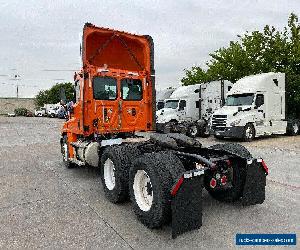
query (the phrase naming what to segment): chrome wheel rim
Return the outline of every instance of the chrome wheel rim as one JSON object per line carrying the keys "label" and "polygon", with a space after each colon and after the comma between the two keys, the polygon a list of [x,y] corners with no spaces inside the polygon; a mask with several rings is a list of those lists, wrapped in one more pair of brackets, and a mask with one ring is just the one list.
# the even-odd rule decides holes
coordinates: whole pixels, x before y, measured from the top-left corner
{"label": "chrome wheel rim", "polygon": [[293,128],[295,134],[297,134],[299,129],[298,125],[296,124],[298,123],[294,123]]}

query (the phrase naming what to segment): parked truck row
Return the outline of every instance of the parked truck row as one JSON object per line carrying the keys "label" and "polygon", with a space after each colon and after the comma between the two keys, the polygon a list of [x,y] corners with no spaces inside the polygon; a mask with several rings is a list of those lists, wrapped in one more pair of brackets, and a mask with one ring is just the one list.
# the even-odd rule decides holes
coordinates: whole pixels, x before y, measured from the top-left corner
{"label": "parked truck row", "polygon": [[218,81],[188,86],[182,86],[172,91],[170,95],[165,100],[160,99],[158,104],[160,108],[156,111],[157,126],[157,130],[165,133],[172,132],[178,132],[186,134],[192,137],[200,136],[205,137],[213,133],[216,138],[221,139],[227,137],[243,139],[245,141],[250,141],[257,137],[280,134],[296,135],[299,134],[300,123],[298,118],[287,118],[286,113],[285,74],[269,72],[245,77],[233,84],[227,81]]}

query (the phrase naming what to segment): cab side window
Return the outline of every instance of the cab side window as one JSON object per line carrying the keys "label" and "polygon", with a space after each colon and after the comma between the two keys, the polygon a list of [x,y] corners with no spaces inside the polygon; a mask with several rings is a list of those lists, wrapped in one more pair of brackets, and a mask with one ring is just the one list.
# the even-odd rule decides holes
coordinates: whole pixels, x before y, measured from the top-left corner
{"label": "cab side window", "polygon": [[138,100],[142,100],[142,81],[138,79],[122,79],[121,82],[121,96],[123,100],[134,100],[132,101]]}
{"label": "cab side window", "polygon": [[115,78],[109,77],[95,77],[93,80],[93,85],[94,99],[99,100],[116,100],[117,96],[117,81]]}
{"label": "cab side window", "polygon": [[255,102],[255,106],[258,107],[262,106],[264,103],[264,95],[262,94],[257,94]]}

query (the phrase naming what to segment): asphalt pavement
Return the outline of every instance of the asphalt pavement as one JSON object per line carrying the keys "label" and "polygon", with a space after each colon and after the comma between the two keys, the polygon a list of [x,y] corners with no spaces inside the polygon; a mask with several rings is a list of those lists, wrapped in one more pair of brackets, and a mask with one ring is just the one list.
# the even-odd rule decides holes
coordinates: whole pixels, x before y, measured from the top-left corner
{"label": "asphalt pavement", "polygon": [[[80,167],[73,169],[66,169],[63,164],[59,146],[60,131],[63,120],[46,118],[16,117],[0,117],[0,248],[53,248],[67,248],[71,249],[92,248],[162,249],[167,248],[203,249],[234,248],[236,233],[295,233],[299,234],[300,218],[299,214],[300,200],[300,136],[294,137],[281,136],[256,140],[250,143],[242,143],[256,156],[263,157],[271,172],[267,178],[266,199],[264,203],[260,205],[245,207],[238,203],[232,204],[227,204],[219,202],[210,197],[208,193],[204,190],[203,219],[203,226],[198,230],[187,233],[172,240],[170,226],[166,226],[161,229],[150,230],[141,224],[135,217],[130,202],[119,205],[112,204],[105,199],[97,168]],[[212,138],[198,139],[205,145],[210,145],[221,142]]]}

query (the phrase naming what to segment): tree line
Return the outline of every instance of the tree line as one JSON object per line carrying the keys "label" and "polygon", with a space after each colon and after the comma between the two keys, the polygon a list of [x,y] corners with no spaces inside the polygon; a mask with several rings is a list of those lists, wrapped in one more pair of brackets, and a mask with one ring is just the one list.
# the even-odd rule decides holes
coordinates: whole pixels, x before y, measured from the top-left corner
{"label": "tree line", "polygon": [[72,83],[71,82],[68,82],[64,83],[58,83],[51,87],[50,89],[46,90],[42,90],[36,95],[35,100],[35,104],[37,107],[41,107],[45,104],[54,104],[60,102],[62,98],[61,95],[61,91],[64,90],[65,94],[66,100],[70,101],[73,100],[74,94],[74,87]]}
{"label": "tree line", "polygon": [[242,35],[238,35],[237,41],[231,41],[227,47],[223,47],[209,54],[210,58],[205,68],[195,66],[189,69],[185,69],[185,75],[181,81],[183,85],[190,85],[224,79],[234,83],[241,78],[248,75],[270,72],[281,72],[286,74],[286,97],[288,115],[296,116],[300,118],[300,26],[297,14],[291,13],[288,19],[287,26],[281,31],[272,26],[266,25],[262,31],[247,32]]}

